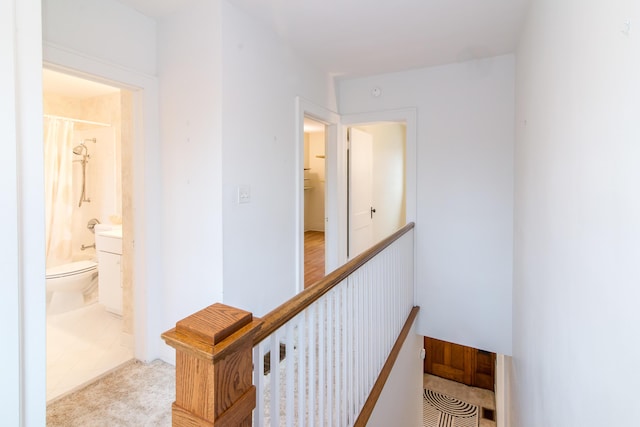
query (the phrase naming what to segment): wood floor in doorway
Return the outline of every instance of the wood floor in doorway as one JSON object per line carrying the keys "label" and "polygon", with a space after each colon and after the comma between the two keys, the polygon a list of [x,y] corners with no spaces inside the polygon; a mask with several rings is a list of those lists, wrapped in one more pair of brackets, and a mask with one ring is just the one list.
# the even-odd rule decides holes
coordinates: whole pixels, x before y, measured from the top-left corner
{"label": "wood floor in doorway", "polygon": [[304,285],[305,289],[314,284],[325,276],[325,241],[324,232],[316,231],[306,231],[304,234]]}

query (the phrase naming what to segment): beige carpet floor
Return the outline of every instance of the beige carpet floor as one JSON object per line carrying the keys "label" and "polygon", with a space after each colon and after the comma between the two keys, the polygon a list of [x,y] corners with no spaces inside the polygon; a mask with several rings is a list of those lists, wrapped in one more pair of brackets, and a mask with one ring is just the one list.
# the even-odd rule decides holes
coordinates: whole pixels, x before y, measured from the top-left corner
{"label": "beige carpet floor", "polygon": [[148,364],[134,361],[79,390],[57,400],[47,405],[47,427],[103,427],[132,427],[147,426],[152,427],[171,426],[171,405],[175,398],[175,367],[158,360]]}

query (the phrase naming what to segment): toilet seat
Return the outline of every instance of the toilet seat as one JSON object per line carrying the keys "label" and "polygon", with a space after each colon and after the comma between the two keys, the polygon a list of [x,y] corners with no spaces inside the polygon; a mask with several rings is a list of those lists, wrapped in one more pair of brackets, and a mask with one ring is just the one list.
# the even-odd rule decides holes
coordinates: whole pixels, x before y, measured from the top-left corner
{"label": "toilet seat", "polygon": [[65,264],[58,266],[46,269],[46,279],[53,279],[66,277],[80,274],[94,270],[97,270],[97,263],[93,261],[87,260],[83,260]]}

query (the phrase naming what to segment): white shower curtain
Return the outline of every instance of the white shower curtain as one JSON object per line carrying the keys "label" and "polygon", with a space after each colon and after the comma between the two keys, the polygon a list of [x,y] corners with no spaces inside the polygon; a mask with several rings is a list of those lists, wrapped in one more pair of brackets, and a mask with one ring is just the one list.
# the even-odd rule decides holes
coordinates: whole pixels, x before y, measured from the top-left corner
{"label": "white shower curtain", "polygon": [[44,126],[45,182],[46,228],[46,260],[47,268],[70,262],[72,258],[72,225],[73,203],[72,179],[73,143],[74,125],[72,121],[56,118],[45,118]]}

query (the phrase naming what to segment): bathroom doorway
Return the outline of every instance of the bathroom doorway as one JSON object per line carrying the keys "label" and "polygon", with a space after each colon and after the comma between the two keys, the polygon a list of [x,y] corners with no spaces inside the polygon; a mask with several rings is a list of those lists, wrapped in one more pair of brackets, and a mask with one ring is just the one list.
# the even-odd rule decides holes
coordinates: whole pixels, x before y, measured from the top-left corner
{"label": "bathroom doorway", "polygon": [[304,117],[304,156],[303,179],[304,202],[303,206],[304,230],[304,289],[308,288],[325,276],[325,269],[326,248],[325,239],[326,207],[326,128],[325,124],[308,117]]}
{"label": "bathroom doorway", "polygon": [[[43,93],[47,236],[47,402],[52,401],[78,388],[133,358],[134,353],[133,254],[132,170],[133,164],[133,92],[118,87],[43,68]],[[77,278],[80,283],[66,289],[64,279]]]}

